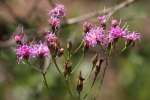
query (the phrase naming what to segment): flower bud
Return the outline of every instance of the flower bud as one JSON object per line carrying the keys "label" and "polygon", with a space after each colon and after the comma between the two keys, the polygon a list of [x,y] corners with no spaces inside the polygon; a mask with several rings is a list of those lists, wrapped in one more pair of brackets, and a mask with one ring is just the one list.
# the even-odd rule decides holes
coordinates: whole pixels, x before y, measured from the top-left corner
{"label": "flower bud", "polygon": [[22,34],[17,34],[17,36],[16,34],[14,38],[17,44],[22,44],[23,39],[24,35]]}
{"label": "flower bud", "polygon": [[111,21],[112,28],[113,27],[115,27],[119,24],[117,20],[116,21],[115,19]]}
{"label": "flower bud", "polygon": [[60,48],[59,50],[58,48],[58,55],[59,57],[63,55],[64,53],[64,48]]}
{"label": "flower bud", "polygon": [[103,15],[105,16],[99,16],[98,19],[99,20],[101,25],[103,28],[104,29],[106,29],[106,26],[107,16]]}

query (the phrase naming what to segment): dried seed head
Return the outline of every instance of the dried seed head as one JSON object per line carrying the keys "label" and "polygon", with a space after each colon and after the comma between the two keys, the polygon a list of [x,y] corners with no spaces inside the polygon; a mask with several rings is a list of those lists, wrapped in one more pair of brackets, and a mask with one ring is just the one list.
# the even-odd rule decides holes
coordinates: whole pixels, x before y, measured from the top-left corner
{"label": "dried seed head", "polygon": [[96,64],[95,72],[93,73],[95,73],[94,78],[92,85],[93,86],[99,73],[100,73],[101,67],[103,60],[104,59],[99,59]]}
{"label": "dried seed head", "polygon": [[77,90],[79,94],[80,94],[80,93],[83,89],[83,81],[85,80],[82,76],[81,70],[78,78],[77,89]]}
{"label": "dried seed head", "polygon": [[93,65],[94,67],[98,59],[98,54],[95,54],[92,60]]}
{"label": "dried seed head", "polygon": [[64,65],[64,75],[65,77],[71,73],[72,69],[72,64],[68,61],[70,60],[67,60]]}

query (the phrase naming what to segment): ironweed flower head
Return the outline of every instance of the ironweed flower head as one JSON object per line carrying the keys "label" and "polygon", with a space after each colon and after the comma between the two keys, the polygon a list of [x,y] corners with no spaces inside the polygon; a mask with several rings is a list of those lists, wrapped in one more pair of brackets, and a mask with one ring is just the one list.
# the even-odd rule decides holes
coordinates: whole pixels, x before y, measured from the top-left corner
{"label": "ironweed flower head", "polygon": [[62,18],[65,16],[65,10],[64,5],[58,4],[57,4],[55,8],[54,8],[48,12],[49,18],[48,23],[49,21],[49,23],[52,27],[53,31],[60,26]]}
{"label": "ironweed flower head", "polygon": [[86,46],[91,47],[93,47],[97,45],[97,44],[102,42],[104,38],[104,30],[103,29],[99,27],[94,27],[96,28],[93,28],[88,32],[85,34],[84,39],[83,39],[86,45]]}
{"label": "ironweed flower head", "polygon": [[134,42],[140,40],[141,38],[141,37],[140,33],[136,32],[131,32],[133,33],[130,33],[123,37],[127,40],[125,41],[130,41]]}
{"label": "ironweed flower head", "polygon": [[60,19],[56,18],[51,18],[53,19],[49,19],[48,21],[50,25],[51,25],[53,30],[54,30],[59,27],[60,27],[61,21]]}
{"label": "ironweed flower head", "polygon": [[112,39],[116,39],[121,38],[126,35],[126,30],[125,30],[119,26],[115,26],[117,27],[111,27],[110,32],[109,31],[110,36],[108,36]]}
{"label": "ironweed flower head", "polygon": [[48,47],[45,43],[39,42],[41,43],[35,44],[33,44],[31,49],[32,57],[45,57],[49,55],[50,51]]}
{"label": "ironweed flower head", "polygon": [[28,60],[31,54],[31,47],[29,45],[25,44],[21,45],[20,45],[16,48],[16,52],[18,63],[23,60],[23,59]]}
{"label": "ironweed flower head", "polygon": [[51,10],[50,10],[48,14],[49,14],[50,18],[59,18],[59,19],[65,16],[65,10],[64,5],[58,4],[54,7],[56,8],[54,8]]}
{"label": "ironweed flower head", "polygon": [[54,46],[55,48],[58,44],[58,40],[57,36],[53,33],[51,32],[47,32],[46,36],[45,36],[47,43],[49,46]]}

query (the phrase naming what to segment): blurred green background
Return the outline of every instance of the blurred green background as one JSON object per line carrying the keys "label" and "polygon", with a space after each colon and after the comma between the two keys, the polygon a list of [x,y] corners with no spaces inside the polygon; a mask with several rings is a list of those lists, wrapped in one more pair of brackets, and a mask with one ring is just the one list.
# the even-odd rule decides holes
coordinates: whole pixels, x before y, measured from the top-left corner
{"label": "blurred green background", "polygon": [[[71,100],[66,89],[65,84],[56,70],[55,67],[51,66],[46,77],[47,77],[49,87],[49,91],[43,87],[42,76],[27,65],[25,64],[16,64],[16,58],[15,53],[13,50],[14,46],[11,46],[12,42],[3,42],[9,40],[18,25],[20,24],[24,26],[26,32],[29,36],[34,37],[40,37],[42,32],[48,29],[47,17],[47,13],[50,8],[52,8],[51,0],[0,0],[0,100]],[[138,0],[133,4],[120,10],[113,15],[113,18],[121,19],[128,22],[129,28],[131,30],[140,32],[142,35],[142,39],[140,43],[136,44],[136,46],[122,54],[116,56],[117,52],[111,58],[108,70],[105,77],[104,84],[101,89],[95,87],[90,95],[88,100],[94,100],[91,95],[96,95],[96,100],[150,100],[150,11],[150,0]],[[66,18],[72,18],[84,14],[97,10],[102,10],[109,7],[116,5],[125,0],[52,0],[56,3],[61,3],[65,5],[67,11],[66,14]],[[59,36],[63,42],[62,46],[65,46],[65,43],[70,40],[73,42],[73,46],[77,46],[80,41],[83,34],[82,29],[82,23],[71,25],[63,26],[59,35]],[[83,76],[86,76],[90,66],[90,59],[94,53],[91,51],[82,62],[80,69],[82,68]],[[76,93],[76,78],[71,83],[73,93]],[[96,16],[88,20],[98,23],[97,22]],[[74,56],[74,61],[78,60],[81,55]],[[63,62],[63,58],[59,59]],[[98,81],[97,84],[98,87]]]}

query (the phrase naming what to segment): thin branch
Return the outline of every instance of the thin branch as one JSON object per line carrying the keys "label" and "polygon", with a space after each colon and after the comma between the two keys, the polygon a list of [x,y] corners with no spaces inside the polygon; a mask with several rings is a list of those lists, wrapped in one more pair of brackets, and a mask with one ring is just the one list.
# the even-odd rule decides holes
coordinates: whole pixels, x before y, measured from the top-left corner
{"label": "thin branch", "polygon": [[108,8],[103,10],[94,11],[90,13],[83,15],[73,18],[69,19],[64,23],[67,24],[74,24],[78,23],[82,21],[84,21],[90,18],[100,15],[104,14],[108,14],[108,13],[112,12],[111,15],[118,11],[119,10],[126,7],[131,4],[135,2],[137,0],[125,0],[125,1],[113,7]]}

